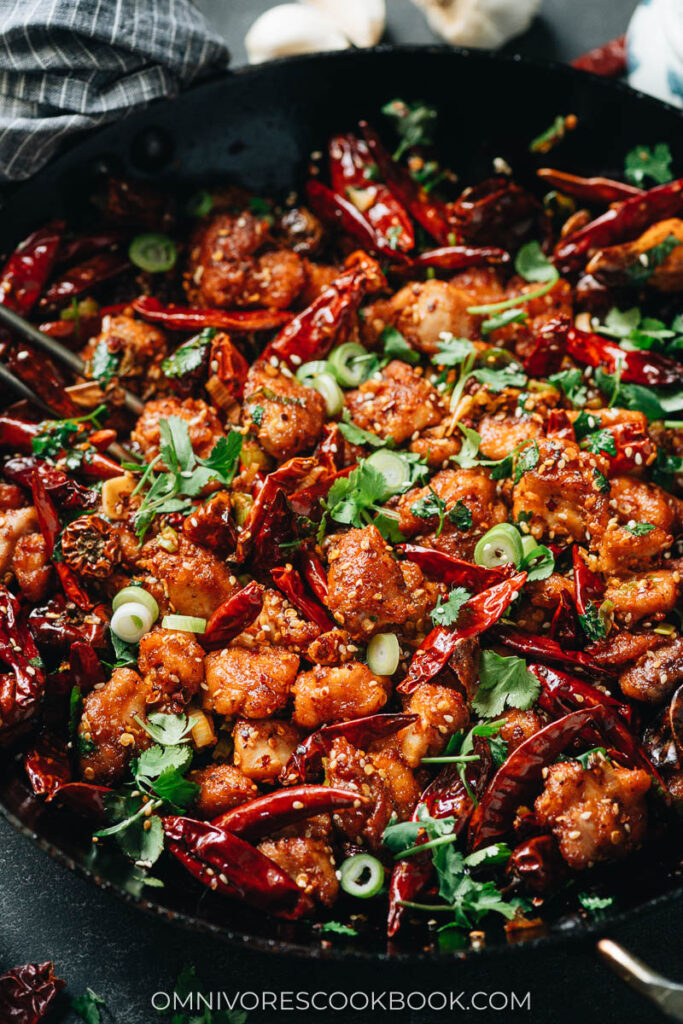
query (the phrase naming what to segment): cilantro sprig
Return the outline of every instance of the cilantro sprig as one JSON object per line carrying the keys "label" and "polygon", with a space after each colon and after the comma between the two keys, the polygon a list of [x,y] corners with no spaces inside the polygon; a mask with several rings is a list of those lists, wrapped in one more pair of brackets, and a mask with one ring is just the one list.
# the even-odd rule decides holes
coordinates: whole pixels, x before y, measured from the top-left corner
{"label": "cilantro sprig", "polygon": [[540,682],[528,669],[524,659],[514,656],[507,657],[499,655],[495,651],[488,650],[481,653],[480,668],[480,685],[472,703],[473,710],[484,718],[494,718],[502,714],[506,708],[528,709],[535,703],[540,692]]}
{"label": "cilantro sprig", "polygon": [[436,109],[420,102],[410,104],[400,99],[395,99],[382,106],[382,113],[389,117],[393,120],[395,129],[400,139],[399,144],[393,154],[393,159],[399,161],[406,151],[416,146],[432,145],[433,135],[437,120],[437,113]]}

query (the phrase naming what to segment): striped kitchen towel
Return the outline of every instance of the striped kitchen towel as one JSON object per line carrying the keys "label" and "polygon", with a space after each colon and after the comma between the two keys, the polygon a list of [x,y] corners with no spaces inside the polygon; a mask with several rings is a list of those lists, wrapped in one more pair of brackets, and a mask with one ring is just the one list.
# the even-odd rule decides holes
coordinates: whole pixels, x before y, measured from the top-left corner
{"label": "striped kitchen towel", "polygon": [[214,32],[189,0],[0,0],[0,182],[27,178],[53,156],[69,137],[84,130],[96,128],[156,99],[174,95],[208,71],[224,68],[230,59],[224,40]]}

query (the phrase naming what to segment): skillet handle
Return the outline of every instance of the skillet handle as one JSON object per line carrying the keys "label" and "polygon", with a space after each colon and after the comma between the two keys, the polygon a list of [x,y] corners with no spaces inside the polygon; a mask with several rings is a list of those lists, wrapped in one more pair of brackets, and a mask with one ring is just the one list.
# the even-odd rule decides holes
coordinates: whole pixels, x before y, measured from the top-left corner
{"label": "skillet handle", "polygon": [[676,1021],[683,1022],[683,986],[668,979],[649,968],[644,962],[633,956],[619,944],[609,939],[603,939],[598,942],[597,948],[602,957],[618,975],[635,989],[655,1003],[667,1016]]}

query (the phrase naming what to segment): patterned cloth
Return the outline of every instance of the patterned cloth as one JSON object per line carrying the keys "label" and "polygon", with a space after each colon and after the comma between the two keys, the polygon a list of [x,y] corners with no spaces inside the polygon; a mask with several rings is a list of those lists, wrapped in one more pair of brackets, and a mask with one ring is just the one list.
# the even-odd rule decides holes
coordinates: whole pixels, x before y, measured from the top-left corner
{"label": "patterned cloth", "polygon": [[212,31],[190,0],[0,0],[0,181],[24,179],[37,171],[73,134],[105,124],[156,99],[174,95],[209,70],[225,67],[230,57],[223,39]]}

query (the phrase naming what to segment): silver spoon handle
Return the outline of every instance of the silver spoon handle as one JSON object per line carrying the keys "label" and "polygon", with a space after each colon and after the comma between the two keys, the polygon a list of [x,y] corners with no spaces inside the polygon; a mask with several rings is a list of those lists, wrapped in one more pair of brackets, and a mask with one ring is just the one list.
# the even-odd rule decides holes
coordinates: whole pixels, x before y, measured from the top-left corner
{"label": "silver spoon handle", "polygon": [[622,979],[658,1005],[663,1012],[673,1019],[683,1023],[683,986],[668,979],[649,968],[647,964],[632,955],[619,944],[609,939],[603,939],[598,942],[598,950],[602,956]]}

